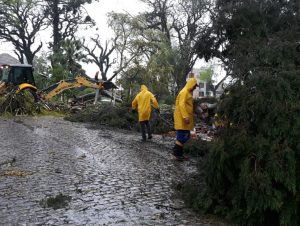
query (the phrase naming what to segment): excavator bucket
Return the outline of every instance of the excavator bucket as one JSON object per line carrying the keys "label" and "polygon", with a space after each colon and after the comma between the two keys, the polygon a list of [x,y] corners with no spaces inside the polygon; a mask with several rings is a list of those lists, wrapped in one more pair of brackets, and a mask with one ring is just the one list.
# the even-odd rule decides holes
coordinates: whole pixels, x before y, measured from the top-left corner
{"label": "excavator bucket", "polygon": [[104,88],[104,90],[115,89],[119,88],[112,82],[110,81],[104,81],[102,84]]}

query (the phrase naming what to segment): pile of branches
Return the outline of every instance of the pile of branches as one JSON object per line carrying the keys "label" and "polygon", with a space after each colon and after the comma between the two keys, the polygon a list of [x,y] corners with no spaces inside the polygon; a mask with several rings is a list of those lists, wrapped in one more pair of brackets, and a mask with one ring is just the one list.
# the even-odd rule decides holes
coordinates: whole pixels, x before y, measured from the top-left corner
{"label": "pile of branches", "polygon": [[38,103],[36,101],[34,95],[31,90],[25,90],[20,93],[17,93],[13,90],[9,92],[0,96],[0,114],[17,115],[34,115],[40,112],[40,108]]}
{"label": "pile of branches", "polygon": [[[84,110],[69,115],[65,117],[66,120],[74,122],[87,122],[100,125],[104,125],[117,128],[131,130],[139,131],[140,127],[138,121],[138,114],[132,112],[130,104],[121,104],[113,105],[110,103],[103,103],[103,102],[96,105],[87,106]],[[161,106],[161,115],[154,111],[152,113],[152,117],[151,121],[152,129],[154,133],[159,134],[167,132],[173,129],[173,112],[171,106]]]}
{"label": "pile of branches", "polygon": [[108,103],[100,103],[96,105],[87,106],[84,110],[69,115],[65,117],[66,120],[74,122],[89,122],[94,124],[103,125],[124,129],[133,130],[131,129],[136,129],[137,125],[137,116],[131,112],[131,107],[124,105],[117,105],[113,106],[112,104]]}

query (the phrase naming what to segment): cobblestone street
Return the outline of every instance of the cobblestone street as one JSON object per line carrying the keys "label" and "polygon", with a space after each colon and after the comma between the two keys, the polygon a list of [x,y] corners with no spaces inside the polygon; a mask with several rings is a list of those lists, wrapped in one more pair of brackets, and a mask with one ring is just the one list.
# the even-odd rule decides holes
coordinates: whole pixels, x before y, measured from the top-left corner
{"label": "cobblestone street", "polygon": [[[0,153],[0,225],[222,225],[217,223],[212,224],[209,219],[201,219],[184,207],[183,202],[174,197],[173,183],[181,181],[196,170],[195,162],[191,161],[180,163],[170,159],[169,150],[171,140],[167,141],[160,136],[154,135],[153,140],[145,143],[140,142],[140,133],[104,128],[100,129],[92,128],[92,125],[73,123],[65,121],[61,118],[47,117],[18,117],[11,119],[0,119],[0,134],[1,138]],[[64,206],[59,208],[52,208],[47,200],[59,195],[68,197]]]}

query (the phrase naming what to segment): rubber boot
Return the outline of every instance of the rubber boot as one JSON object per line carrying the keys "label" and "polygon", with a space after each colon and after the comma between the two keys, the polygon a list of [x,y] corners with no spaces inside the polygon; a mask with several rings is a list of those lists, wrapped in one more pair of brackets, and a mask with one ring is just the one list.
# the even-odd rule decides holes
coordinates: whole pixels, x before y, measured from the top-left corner
{"label": "rubber boot", "polygon": [[183,158],[183,147],[177,144],[174,144],[176,145],[172,148],[173,152],[172,151],[173,157],[174,155],[176,159],[181,161]]}

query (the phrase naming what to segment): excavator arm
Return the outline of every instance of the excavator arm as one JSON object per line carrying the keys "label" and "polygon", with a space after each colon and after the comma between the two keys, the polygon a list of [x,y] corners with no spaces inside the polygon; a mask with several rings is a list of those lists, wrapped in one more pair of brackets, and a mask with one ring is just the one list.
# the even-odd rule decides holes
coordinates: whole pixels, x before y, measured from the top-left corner
{"label": "excavator arm", "polygon": [[45,89],[41,92],[41,96],[44,100],[48,100],[55,96],[56,95],[66,90],[74,88],[85,87],[93,88],[103,90],[105,90],[113,88],[117,88],[112,82],[106,81],[98,81],[90,78],[86,76],[79,75],[73,79],[62,80],[59,82]]}

